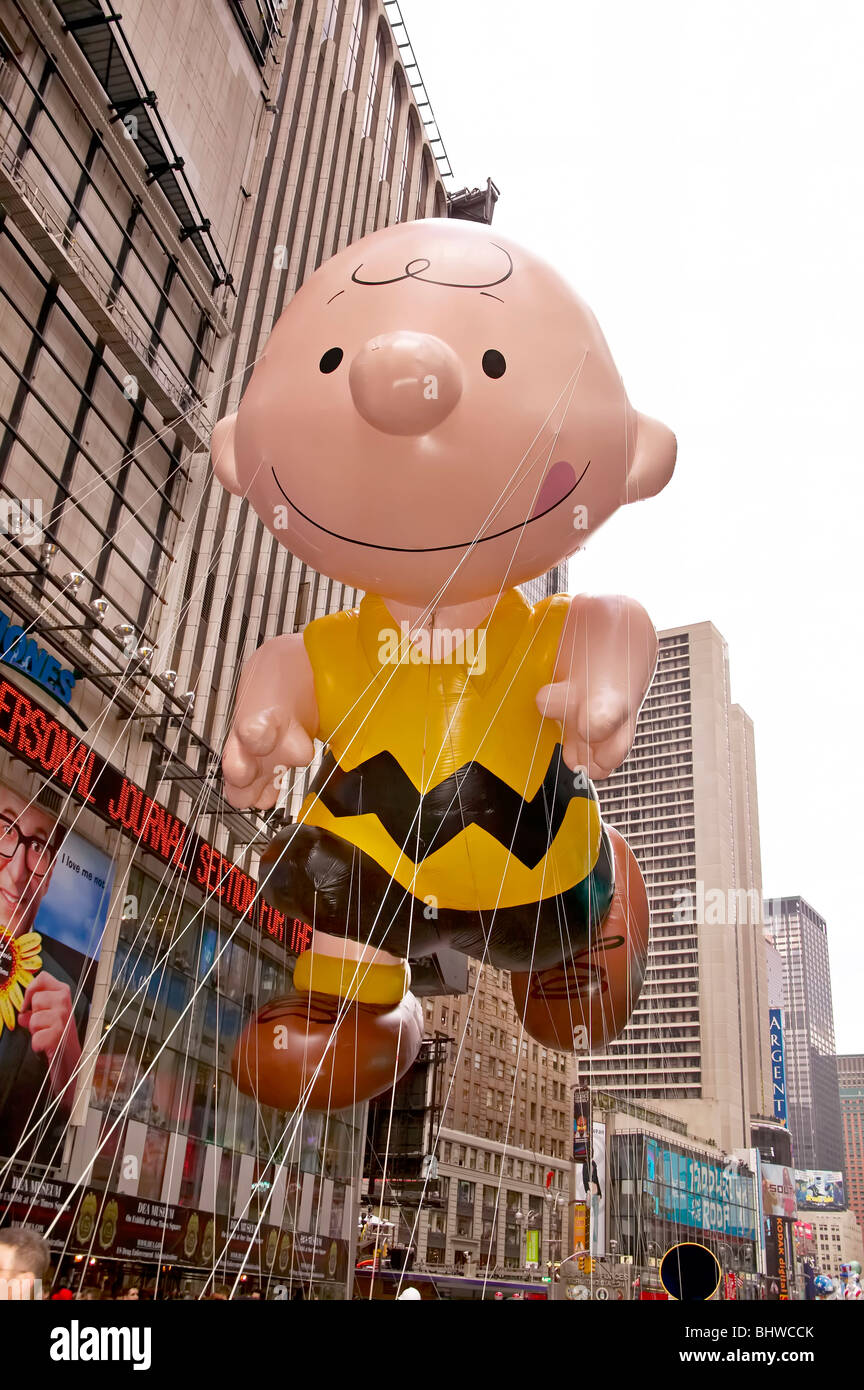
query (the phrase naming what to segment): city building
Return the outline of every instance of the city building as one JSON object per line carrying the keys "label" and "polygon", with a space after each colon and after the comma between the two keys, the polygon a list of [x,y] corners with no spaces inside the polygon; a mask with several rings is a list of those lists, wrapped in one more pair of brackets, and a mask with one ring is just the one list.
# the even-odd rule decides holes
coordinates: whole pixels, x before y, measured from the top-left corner
{"label": "city building", "polygon": [[537,1270],[572,1253],[566,1213],[572,1205],[572,1056],[540,1046],[526,1035],[514,1012],[508,972],[469,961],[463,992],[424,998],[427,1042],[419,1060],[395,1089],[370,1104],[364,1189],[365,1205],[392,1225],[397,1243],[414,1249],[415,1268],[509,1272]]}
{"label": "city building", "polygon": [[[427,1032],[454,1035],[455,1075],[442,1105],[442,1138],[468,1152],[482,1152],[481,1140],[507,1142],[525,1171],[543,1154],[549,1162],[565,1153],[574,1122],[569,1100],[576,1081],[626,1107],[647,1106],[654,1120],[685,1136],[693,1151],[730,1153],[751,1148],[753,1122],[764,1122],[766,1153],[786,1154],[774,1116],[769,1007],[779,982],[777,958],[770,963],[761,910],[761,874],[752,723],[730,699],[727,645],[711,623],[662,632],[658,670],[642,711],[633,749],[621,769],[597,786],[604,817],[624,834],[636,854],[646,880],[652,910],[648,971],[639,1003],[624,1034],[604,1052],[585,1059],[551,1057],[529,1039],[521,1040],[505,972],[472,969],[467,996],[426,999]],[[434,1237],[455,1254],[465,1227],[454,1207],[446,1219],[436,1212]],[[566,588],[566,571],[546,575],[521,587],[531,602]],[[569,1201],[578,1216],[580,1163],[573,1163]],[[565,1256],[579,1247],[579,1232],[568,1223]],[[421,1214],[419,1250],[432,1249]]]}
{"label": "city building", "polygon": [[835,1212],[812,1212],[808,1210],[805,1216],[802,1212],[802,1222],[812,1228],[812,1243],[808,1247],[812,1254],[815,1273],[826,1274],[842,1288],[840,1277],[840,1265],[856,1260],[864,1267],[864,1242],[862,1238],[862,1229],[855,1213],[851,1210]]}
{"label": "city building", "polygon": [[643,1101],[686,1122],[691,1134],[714,1137],[725,1150],[748,1147],[751,1118],[772,1116],[766,965],[761,917],[761,872],[753,729],[747,714],[731,700],[727,643],[710,621],[661,632],[657,672],[640,715],[634,746],[622,767],[596,786],[605,819],[626,837],[643,871],[651,909],[648,968],[641,996],[622,1037],[581,1065],[580,1080],[613,1096]]}
{"label": "city building", "polygon": [[632,1265],[642,1291],[660,1290],[659,1267],[665,1252],[678,1243],[695,1240],[713,1250],[724,1276],[721,1297],[751,1299],[759,1296],[763,1263],[758,1186],[755,1171],[745,1155],[728,1154],[711,1139],[700,1139],[691,1133],[687,1124],[639,1101],[629,1102],[601,1092],[592,1092],[593,1115],[600,1117],[605,1130],[608,1194],[606,1205],[607,1249],[612,1258]]}
{"label": "city building", "polygon": [[[238,671],[262,640],[357,601],[358,594],[313,572],[280,547],[246,506],[212,482],[208,454],[212,424],[235,407],[274,322],[299,285],[331,254],[377,227],[414,217],[447,215],[447,157],[396,0],[303,0],[264,6],[241,0],[192,0],[182,6],[133,0],[117,14],[90,0],[23,0],[0,14],[0,263],[3,303],[0,596],[4,664],[0,689],[0,782],[75,836],[76,871],[104,888],[87,927],[77,1017],[86,1031],[69,1115],[59,1097],[27,1150],[4,1134],[0,1146],[10,1219],[54,1219],[37,1174],[48,1171],[67,1209],[51,1237],[70,1253],[91,1246],[106,1265],[115,1246],[139,1252],[141,1271],[152,1274],[154,1248],[185,1280],[233,1275],[316,1278],[323,1297],[343,1294],[356,1229],[355,1188],[362,1147],[363,1113],[307,1118],[302,1127],[237,1093],[228,1070],[233,1043],[257,999],[282,992],[288,966],[310,930],[267,907],[256,891],[257,857],[270,835],[268,818],[234,811],[221,799],[219,761]],[[498,196],[491,182],[484,193],[464,191],[453,213],[475,217]]]}
{"label": "city building", "polygon": [[801,897],[788,897],[765,901],[766,922],[784,965],[784,1042],[788,1113],[795,1165],[800,1169],[842,1170],[844,1159],[837,1072],[827,927],[824,919]]}
{"label": "city building", "polygon": [[544,574],[519,586],[521,591],[530,604],[536,604],[544,598],[558,594],[566,594],[568,590],[568,561],[563,561]]}
{"label": "city building", "polygon": [[836,1057],[839,1088],[841,1120],[843,1133],[844,1157],[842,1166],[845,1176],[847,1202],[856,1215],[860,1226],[864,1231],[864,1054],[841,1054]]}

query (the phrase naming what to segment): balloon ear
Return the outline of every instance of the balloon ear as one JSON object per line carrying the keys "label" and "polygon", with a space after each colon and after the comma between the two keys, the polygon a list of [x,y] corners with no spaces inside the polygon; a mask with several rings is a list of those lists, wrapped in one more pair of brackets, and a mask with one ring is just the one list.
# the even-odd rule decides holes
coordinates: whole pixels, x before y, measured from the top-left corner
{"label": "balloon ear", "polygon": [[237,473],[234,446],[234,441],[237,417],[235,412],[218,421],[213,430],[211,438],[211,459],[215,475],[225,489],[235,495],[241,495],[242,489]]}
{"label": "balloon ear", "polygon": [[638,413],[636,419],[637,430],[633,460],[628,473],[626,493],[626,501],[638,501],[658,494],[671,479],[676,460],[677,442],[673,433],[661,422]]}

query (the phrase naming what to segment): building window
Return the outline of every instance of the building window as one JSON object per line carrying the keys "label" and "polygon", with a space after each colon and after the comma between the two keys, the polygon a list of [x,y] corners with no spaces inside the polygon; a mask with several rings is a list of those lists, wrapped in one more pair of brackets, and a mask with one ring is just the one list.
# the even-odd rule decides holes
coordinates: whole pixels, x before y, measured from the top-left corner
{"label": "building window", "polygon": [[364,0],[356,0],[351,25],[351,30],[343,82],[344,89],[353,89],[355,85],[359,55],[362,44],[363,31],[365,24],[365,17]]}
{"label": "building window", "polygon": [[415,210],[415,218],[424,218],[426,211],[426,204],[430,180],[430,164],[429,155],[424,151],[422,159],[417,199]]}
{"label": "building window", "polygon": [[183,1167],[179,1200],[179,1205],[197,1207],[199,1204],[207,1146],[199,1140],[190,1138],[187,1142]]}
{"label": "building window", "polygon": [[367,137],[371,134],[374,116],[385,58],[383,38],[380,33],[377,37],[374,51],[363,124],[363,136]]}
{"label": "building window", "polygon": [[279,26],[279,16],[274,5],[270,3],[262,5],[255,0],[228,0],[231,6],[247,44],[259,66],[263,66],[266,62],[268,50],[272,45]]}
{"label": "building window", "polygon": [[475,1184],[471,1181],[459,1179],[457,1186],[457,1209],[473,1208],[475,1195]]}
{"label": "building window", "polygon": [[161,1199],[169,1136],[169,1132],[152,1127],[148,1127],[143,1150],[137,1196],[141,1198],[156,1201]]}
{"label": "building window", "polygon": [[322,27],[321,42],[325,41],[332,37],[335,31],[339,5],[339,0],[329,0],[326,11]]}
{"label": "building window", "polygon": [[396,130],[397,115],[399,115],[399,78],[393,73],[393,80],[390,84],[390,95],[388,101],[388,109],[383,126],[383,144],[381,152],[381,173],[378,178],[385,178],[392,183],[393,175],[393,137]]}
{"label": "building window", "polygon": [[[115,1188],[120,1176],[120,1168],[117,1160],[122,1156],[127,1124],[125,1119],[113,1132],[107,1134],[94,1160],[91,1181],[108,1188]],[[106,1120],[106,1125],[109,1131],[111,1127]]]}
{"label": "building window", "polygon": [[410,180],[415,158],[417,139],[416,121],[412,113],[409,117],[405,138],[402,149],[399,178],[399,190],[396,214],[396,221],[402,221],[407,215],[407,204]]}

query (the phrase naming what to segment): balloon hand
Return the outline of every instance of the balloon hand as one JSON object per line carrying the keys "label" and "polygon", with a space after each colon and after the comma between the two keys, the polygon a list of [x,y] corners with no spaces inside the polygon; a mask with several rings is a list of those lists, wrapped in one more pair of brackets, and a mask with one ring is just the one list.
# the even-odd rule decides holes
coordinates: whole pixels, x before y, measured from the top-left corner
{"label": "balloon hand", "polygon": [[562,753],[565,764],[574,772],[584,769],[591,779],[605,778],[625,760],[634,740],[638,710],[633,710],[625,695],[606,686],[587,691],[577,690],[574,682],[556,681],[541,688],[536,698],[538,710],[546,717],[560,720],[562,727]]}

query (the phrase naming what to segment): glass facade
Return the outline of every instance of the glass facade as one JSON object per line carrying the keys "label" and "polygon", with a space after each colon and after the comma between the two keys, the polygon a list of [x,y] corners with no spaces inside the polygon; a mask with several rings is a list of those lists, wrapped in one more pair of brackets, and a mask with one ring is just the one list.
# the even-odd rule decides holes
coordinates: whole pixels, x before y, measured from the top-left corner
{"label": "glass facade", "polygon": [[612,1136],[609,1153],[611,1181],[607,1185],[612,1234],[619,1255],[647,1267],[675,1243],[696,1240],[714,1250],[724,1270],[755,1273],[757,1268],[756,1246],[759,1233],[758,1203],[755,1176],[744,1166],[727,1164],[720,1158],[639,1133]]}
{"label": "glass facade", "polygon": [[[109,1190],[133,1191],[137,1197],[253,1223],[277,1224],[293,1235],[295,1250],[303,1238],[340,1242],[340,1269],[345,1265],[354,1211],[350,1188],[356,1178],[363,1141],[356,1111],[306,1115],[298,1126],[291,1114],[261,1105],[238,1091],[229,1072],[234,1043],[252,1014],[256,997],[276,997],[289,986],[291,961],[276,945],[256,943],[231,934],[235,926],[185,902],[173,906],[155,880],[136,869],[130,874],[105,1015],[105,1029],[96,1066],[90,1106],[101,1115],[98,1143],[107,1138],[93,1166],[92,1181]],[[344,1296],[344,1270],[341,1284],[324,1278],[321,1296]],[[280,1276],[287,1284],[305,1277],[299,1265],[290,1265]],[[131,1153],[137,1155],[137,1171],[123,1168]]]}

